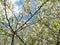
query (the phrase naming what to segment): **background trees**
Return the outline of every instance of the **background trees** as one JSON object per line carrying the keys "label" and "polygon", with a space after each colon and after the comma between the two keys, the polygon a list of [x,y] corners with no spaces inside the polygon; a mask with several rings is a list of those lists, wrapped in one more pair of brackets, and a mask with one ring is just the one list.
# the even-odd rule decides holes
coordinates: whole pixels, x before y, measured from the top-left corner
{"label": "background trees", "polygon": [[[17,2],[14,3],[16,4],[15,6],[13,1],[12,3],[12,0],[0,0],[0,45],[60,45],[59,42],[60,44],[60,14],[59,16],[60,12],[60,1],[58,0],[22,0],[24,1],[20,0]],[[16,6],[17,5],[19,6]]]}

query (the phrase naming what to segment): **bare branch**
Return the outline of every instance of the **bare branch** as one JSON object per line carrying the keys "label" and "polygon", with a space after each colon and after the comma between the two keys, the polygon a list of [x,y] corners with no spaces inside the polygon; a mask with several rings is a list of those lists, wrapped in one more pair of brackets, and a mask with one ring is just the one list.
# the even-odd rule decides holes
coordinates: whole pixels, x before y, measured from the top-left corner
{"label": "bare branch", "polygon": [[13,45],[14,40],[14,36],[15,35],[19,38],[23,44],[25,44],[23,40],[15,33],[10,25],[10,23],[7,15],[6,6],[6,0],[4,0],[4,2],[5,12],[6,18],[8,22],[10,29],[11,27],[11,32],[14,34],[12,38],[12,40],[11,45]]}
{"label": "bare branch", "polygon": [[38,10],[35,11],[33,15],[32,13],[32,16],[23,24],[21,24],[23,25],[19,27],[15,32],[21,28],[26,24],[27,24],[28,21],[40,10],[44,5],[45,3],[46,5],[46,2],[50,1],[48,0],[42,4],[38,9]]}
{"label": "bare branch", "polygon": [[11,26],[10,27],[10,23],[7,15],[6,6],[6,0],[4,0],[4,6],[5,8],[4,9],[7,21],[8,21],[9,26],[11,30],[11,32],[14,32]]}
{"label": "bare branch", "polygon": [[24,45],[27,45],[17,34],[16,35],[19,39]]}
{"label": "bare branch", "polygon": [[[38,22],[32,22],[34,23],[30,23],[26,25],[26,26],[21,28],[20,30],[25,29],[27,27],[37,23]],[[18,29],[18,31],[19,31],[19,30]]]}
{"label": "bare branch", "polygon": [[[23,18],[23,14],[20,20],[19,21],[15,14],[11,11],[13,15],[17,22],[16,27],[17,30],[17,26],[20,24],[18,22]],[[10,8],[10,10],[11,10],[11,9]]]}
{"label": "bare branch", "polygon": [[14,45],[14,35],[13,33],[12,38],[11,45]]}

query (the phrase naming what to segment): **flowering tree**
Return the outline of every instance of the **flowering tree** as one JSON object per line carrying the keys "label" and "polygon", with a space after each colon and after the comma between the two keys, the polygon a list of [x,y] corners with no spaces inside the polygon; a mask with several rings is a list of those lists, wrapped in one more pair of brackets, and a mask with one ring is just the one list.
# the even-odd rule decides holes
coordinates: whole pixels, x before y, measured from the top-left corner
{"label": "flowering tree", "polygon": [[18,8],[19,9],[15,8],[15,6],[12,1],[13,0],[0,0],[0,45],[60,45],[60,1],[58,0],[22,0],[24,1],[20,0],[22,1],[19,0]]}

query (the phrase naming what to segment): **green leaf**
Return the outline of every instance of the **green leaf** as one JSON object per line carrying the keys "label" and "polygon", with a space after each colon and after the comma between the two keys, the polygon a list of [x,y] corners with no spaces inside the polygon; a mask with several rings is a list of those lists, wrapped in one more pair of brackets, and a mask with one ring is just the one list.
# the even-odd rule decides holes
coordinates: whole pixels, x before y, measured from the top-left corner
{"label": "green leaf", "polygon": [[57,27],[59,21],[60,20],[56,19],[55,20],[52,24],[53,27]]}
{"label": "green leaf", "polygon": [[52,3],[55,3],[55,0],[51,0]]}
{"label": "green leaf", "polygon": [[0,32],[4,32],[3,31],[0,27]]}
{"label": "green leaf", "polygon": [[29,2],[29,0],[25,0],[25,3],[28,4]]}
{"label": "green leaf", "polygon": [[28,45],[34,45],[35,43],[35,39],[36,38],[32,37],[31,38]]}
{"label": "green leaf", "polygon": [[42,0],[42,2],[48,1],[46,0]]}
{"label": "green leaf", "polygon": [[43,10],[45,13],[47,9],[45,8],[43,8]]}

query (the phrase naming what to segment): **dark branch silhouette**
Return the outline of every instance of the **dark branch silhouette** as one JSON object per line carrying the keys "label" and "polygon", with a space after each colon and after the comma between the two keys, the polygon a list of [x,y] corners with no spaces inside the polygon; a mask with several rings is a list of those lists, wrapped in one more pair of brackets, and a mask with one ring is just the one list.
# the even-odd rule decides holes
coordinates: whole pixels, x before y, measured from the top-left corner
{"label": "dark branch silhouette", "polygon": [[19,27],[15,32],[19,30],[21,29],[19,28],[21,28],[26,24],[27,24],[28,21],[40,10],[44,5],[45,3],[46,5],[46,2],[50,1],[48,0],[43,3],[42,4],[38,9],[38,10],[35,11],[33,15],[32,13],[32,16],[23,24],[21,24],[23,25]]}
{"label": "dark branch silhouette", "polygon": [[12,40],[11,45],[13,45],[14,37],[15,34],[21,41],[24,45],[26,45],[26,43],[24,43],[24,42],[16,33],[17,30],[24,29],[22,28],[26,23],[27,25],[27,23],[38,11],[43,7],[41,6],[45,6],[43,5],[47,3],[46,2],[50,1],[48,0],[41,5],[38,9],[38,10],[35,11],[33,15],[32,13],[32,16],[21,26],[14,32],[11,26],[10,27],[10,23],[7,15],[6,8],[6,0],[4,0],[5,12],[6,18],[8,22],[10,29],[11,27],[11,32],[15,33],[14,34],[12,38]]}
{"label": "dark branch silhouette", "polygon": [[25,45],[28,45],[19,37],[20,36],[16,34],[16,36],[20,39],[18,40],[23,41],[21,42]]}
{"label": "dark branch silhouette", "polygon": [[14,35],[13,33],[12,38],[11,45],[14,45]]}
{"label": "dark branch silhouette", "polygon": [[4,0],[4,6],[5,8],[4,9],[6,18],[8,22],[9,27],[11,28],[11,32],[14,32],[11,26],[10,27],[10,23],[7,15],[6,6],[6,0]]}
{"label": "dark branch silhouette", "polygon": [[15,33],[10,25],[10,23],[7,15],[6,6],[6,0],[4,0],[4,6],[5,8],[4,9],[6,17],[7,20],[12,33],[14,34],[12,38],[12,40],[11,45],[13,45],[13,44],[14,38],[13,40],[14,36],[15,35],[20,39],[22,43],[26,45],[22,39]]}

